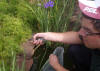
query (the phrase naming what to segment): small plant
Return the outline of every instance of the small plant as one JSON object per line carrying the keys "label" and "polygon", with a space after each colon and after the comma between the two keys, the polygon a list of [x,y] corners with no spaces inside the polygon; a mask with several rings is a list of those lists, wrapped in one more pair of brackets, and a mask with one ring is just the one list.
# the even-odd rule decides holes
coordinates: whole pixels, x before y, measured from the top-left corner
{"label": "small plant", "polygon": [[1,31],[0,37],[1,35],[0,40],[1,38],[0,43],[0,59],[1,57],[0,61],[2,59],[6,59],[11,58],[11,51],[13,51],[17,53],[23,52],[22,51],[20,47],[21,43],[22,43],[27,40],[30,36],[32,32],[31,33],[31,29],[26,26],[28,25],[24,25],[23,21],[20,19],[16,18],[12,16],[6,15],[2,15],[2,19],[1,20],[3,21],[0,21],[1,22],[0,27],[0,33]]}
{"label": "small plant", "polygon": [[16,53],[12,51],[11,54],[12,57],[9,62],[11,63],[9,64],[8,66],[4,60],[2,60],[2,62],[0,64],[0,71],[25,71],[25,59],[23,62],[21,70],[18,68],[16,61]]}

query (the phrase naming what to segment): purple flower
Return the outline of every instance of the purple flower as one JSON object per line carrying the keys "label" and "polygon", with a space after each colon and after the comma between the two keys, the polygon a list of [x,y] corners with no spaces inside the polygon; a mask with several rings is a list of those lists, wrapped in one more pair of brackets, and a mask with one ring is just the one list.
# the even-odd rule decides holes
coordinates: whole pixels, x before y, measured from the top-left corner
{"label": "purple flower", "polygon": [[54,5],[54,2],[50,0],[50,1],[44,4],[45,9],[46,8],[55,6]]}
{"label": "purple flower", "polygon": [[49,7],[49,3],[48,2],[44,4],[44,7],[47,8]]}
{"label": "purple flower", "polygon": [[53,7],[54,6],[54,2],[50,0],[49,2],[48,2],[50,7]]}

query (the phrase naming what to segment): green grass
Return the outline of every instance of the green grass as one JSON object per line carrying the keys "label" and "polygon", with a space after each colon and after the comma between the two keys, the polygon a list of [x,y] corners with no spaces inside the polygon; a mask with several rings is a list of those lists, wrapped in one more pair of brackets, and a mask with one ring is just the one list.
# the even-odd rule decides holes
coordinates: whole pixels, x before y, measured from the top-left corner
{"label": "green grass", "polygon": [[[11,52],[12,58],[11,57],[10,61],[7,65],[6,63],[3,59],[2,62],[1,64],[0,62],[0,71],[25,71],[25,59],[23,62],[22,67],[23,68],[19,69],[16,63],[16,53],[14,53],[13,51]],[[8,64],[9,64],[9,65],[8,66]]]}

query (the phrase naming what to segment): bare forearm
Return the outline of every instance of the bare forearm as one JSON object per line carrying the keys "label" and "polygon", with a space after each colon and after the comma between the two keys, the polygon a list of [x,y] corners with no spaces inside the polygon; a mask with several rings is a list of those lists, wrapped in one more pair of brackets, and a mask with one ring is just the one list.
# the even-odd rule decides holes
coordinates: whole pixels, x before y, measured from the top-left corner
{"label": "bare forearm", "polygon": [[72,32],[68,32],[62,33],[63,36],[61,42],[68,44],[81,44],[82,43],[79,37],[79,36],[78,32],[76,32],[70,31]]}
{"label": "bare forearm", "polygon": [[77,32],[71,32],[73,31],[69,32],[59,33],[52,32],[48,32],[47,31],[48,35],[46,39],[50,41],[60,42],[68,44],[81,44],[81,40],[80,40]]}
{"label": "bare forearm", "polygon": [[47,32],[46,37],[45,39],[51,41],[57,42],[61,42],[63,37],[62,33],[52,32]]}

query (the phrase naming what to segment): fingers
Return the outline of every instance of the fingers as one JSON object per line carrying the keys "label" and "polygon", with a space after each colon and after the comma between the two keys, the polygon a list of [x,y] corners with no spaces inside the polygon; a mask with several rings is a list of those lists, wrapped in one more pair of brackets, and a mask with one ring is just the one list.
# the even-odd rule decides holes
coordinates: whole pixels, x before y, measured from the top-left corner
{"label": "fingers", "polygon": [[36,41],[37,37],[39,37],[39,34],[38,33],[33,36],[33,41]]}
{"label": "fingers", "polygon": [[52,59],[58,57],[56,55],[52,54],[50,54],[49,58]]}
{"label": "fingers", "polygon": [[[44,33],[38,33],[34,35],[33,38],[33,44],[38,45],[40,44],[41,45],[45,44],[43,42],[44,37]],[[42,40],[42,38],[43,38],[43,39]]]}
{"label": "fingers", "polygon": [[38,45],[40,44],[41,45],[45,44],[43,42],[43,40],[39,39],[34,41],[33,40],[33,44]]}
{"label": "fingers", "polygon": [[59,66],[59,62],[57,56],[53,54],[52,53],[49,57],[49,61],[50,65],[54,68],[57,68]]}
{"label": "fingers", "polygon": [[56,62],[58,62],[58,59],[56,55],[52,54],[49,56],[49,58],[50,60]]}

